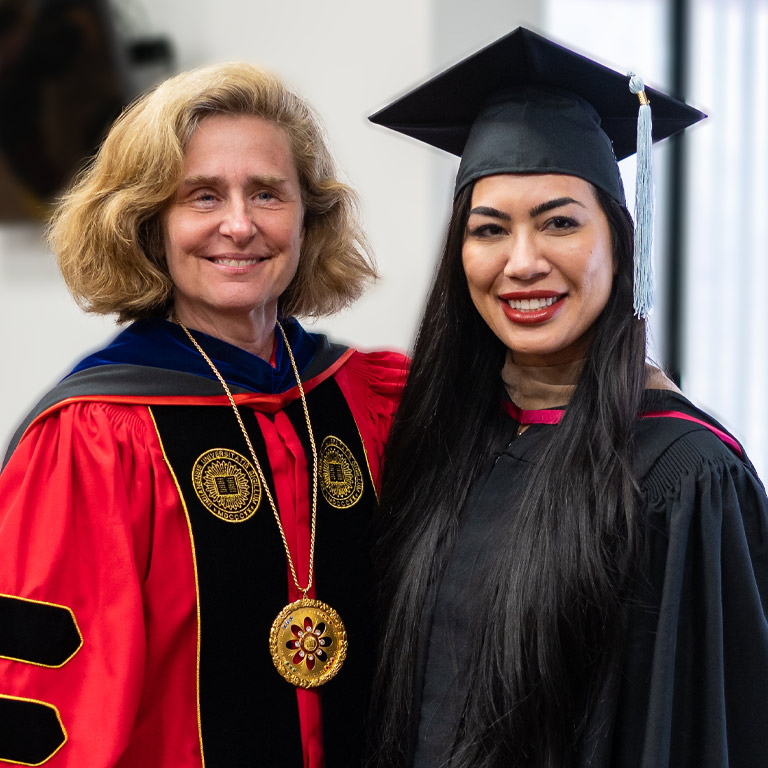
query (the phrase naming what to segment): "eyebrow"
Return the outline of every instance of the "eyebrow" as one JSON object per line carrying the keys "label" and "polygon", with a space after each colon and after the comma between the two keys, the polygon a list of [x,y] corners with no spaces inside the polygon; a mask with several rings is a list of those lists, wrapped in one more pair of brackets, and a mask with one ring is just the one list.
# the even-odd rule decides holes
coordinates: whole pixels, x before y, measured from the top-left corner
{"label": "eyebrow", "polygon": [[585,208],[584,204],[570,197],[561,197],[545,202],[530,209],[529,214],[531,218],[535,218],[540,215],[554,209],[571,204],[575,204]]}
{"label": "eyebrow", "polygon": [[[540,204],[530,209],[529,214],[530,218],[535,218],[540,215],[551,210],[571,204],[575,204],[586,208],[581,202],[569,197],[561,197]],[[499,219],[505,221],[511,221],[510,215],[498,209],[487,206],[478,206],[470,210],[469,215],[481,215]]]}
{"label": "eyebrow", "polygon": [[469,215],[481,215],[500,219],[506,221],[510,221],[511,217],[506,213],[492,207],[486,206],[479,206],[470,210]]}
{"label": "eyebrow", "polygon": [[[216,186],[225,182],[222,176],[198,174],[186,177],[182,180],[179,186],[207,185]],[[287,182],[287,178],[280,176],[268,174],[249,176],[246,182],[251,185],[265,184],[275,186],[283,184]]]}

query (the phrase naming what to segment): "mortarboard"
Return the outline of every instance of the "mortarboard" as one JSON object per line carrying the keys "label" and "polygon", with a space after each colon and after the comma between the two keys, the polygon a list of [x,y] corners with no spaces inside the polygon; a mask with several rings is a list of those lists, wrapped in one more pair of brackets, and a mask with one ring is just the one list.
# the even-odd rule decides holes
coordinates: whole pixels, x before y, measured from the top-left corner
{"label": "mortarboard", "polygon": [[[560,173],[579,176],[605,191],[622,205],[626,203],[617,161],[640,151],[638,162],[638,205],[636,209],[636,256],[642,276],[636,279],[636,313],[646,317],[650,308],[650,155],[651,127],[648,101],[653,108],[652,141],[657,141],[674,134],[705,117],[703,113],[671,97],[644,86],[639,78],[626,76],[521,27],[427,81],[370,117],[371,121],[417,139],[461,157],[455,190],[456,194],[468,184],[484,176],[506,173]],[[643,282],[643,297],[638,301],[638,284]],[[639,114],[637,92],[644,107]]]}

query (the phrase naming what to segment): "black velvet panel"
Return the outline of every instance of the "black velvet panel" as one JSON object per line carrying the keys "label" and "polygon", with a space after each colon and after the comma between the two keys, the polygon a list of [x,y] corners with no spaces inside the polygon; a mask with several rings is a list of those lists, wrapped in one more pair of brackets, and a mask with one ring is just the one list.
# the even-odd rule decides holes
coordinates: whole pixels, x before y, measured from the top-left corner
{"label": "black velvet panel", "polygon": [[[192,471],[198,457],[209,449],[226,448],[252,460],[231,407],[181,406],[152,407],[167,456],[175,472],[187,506],[193,534],[197,566],[201,617],[200,698],[203,745],[206,764],[216,766],[256,764],[302,766],[302,757],[295,689],[276,672],[267,646],[272,621],[288,601],[285,554],[271,509],[263,492],[259,508],[251,518],[235,524],[218,518],[201,504],[193,488]],[[250,437],[271,490],[274,486],[262,434],[250,428]],[[280,740],[268,738],[273,734],[280,734]],[[248,410],[240,409],[245,418]]]}
{"label": "black velvet panel", "polygon": [[[296,691],[275,669],[268,648],[269,629],[280,610],[288,603],[287,563],[279,532],[264,492],[256,513],[239,523],[222,520],[206,508],[196,493],[192,474],[196,461],[208,450],[223,448],[252,459],[230,407],[190,406],[164,406],[151,408],[167,455],[176,475],[189,512],[197,562],[201,619],[200,693],[203,746],[207,765],[248,765],[303,766]],[[315,561],[316,596],[338,611],[346,626],[349,642],[348,658],[337,676],[321,688],[326,766],[359,766],[368,689],[374,660],[369,652],[376,637],[369,625],[371,576],[367,530],[375,495],[357,426],[338,386],[330,379],[306,394],[317,448],[329,434],[342,441],[354,456],[364,483],[359,500],[347,509],[333,508],[318,490],[318,514]],[[275,488],[263,438],[252,410],[239,409],[271,490]],[[301,402],[297,400],[286,411],[306,452],[308,467],[313,463]],[[231,491],[234,486],[223,479],[214,493]],[[311,499],[311,476],[306,479]]]}
{"label": "black velvet panel", "polygon": [[9,698],[0,695],[0,760],[9,762],[30,765],[37,765],[42,763],[53,755],[67,739],[53,707],[37,702]]}
{"label": "black velvet panel", "polygon": [[0,596],[0,656],[24,662],[53,667],[62,666],[80,647],[82,640],[71,612],[65,607],[47,604],[9,596]]}
{"label": "black velvet panel", "polygon": [[[359,432],[342,392],[333,380],[329,380],[308,395],[308,404],[315,440],[319,448],[325,436],[332,435],[342,440],[355,457],[364,478],[364,490],[358,502],[347,508],[335,508],[318,492],[318,518],[316,538],[315,579],[317,597],[337,610],[345,625],[349,644],[347,657],[339,674],[320,688],[323,706],[324,752],[327,766],[334,768],[341,766],[355,767],[362,764],[364,722],[373,671],[375,667],[378,633],[375,624],[376,613],[372,598],[373,585],[371,517],[377,501]],[[311,458],[301,402],[294,402],[285,409]]]}

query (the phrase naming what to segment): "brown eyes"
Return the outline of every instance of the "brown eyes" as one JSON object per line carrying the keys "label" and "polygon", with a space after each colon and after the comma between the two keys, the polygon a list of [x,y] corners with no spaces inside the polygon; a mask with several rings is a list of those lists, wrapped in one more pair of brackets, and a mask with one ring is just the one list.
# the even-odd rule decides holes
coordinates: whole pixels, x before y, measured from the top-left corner
{"label": "brown eyes", "polygon": [[560,216],[549,219],[546,223],[546,228],[556,230],[567,230],[578,226],[578,221],[569,217]]}
{"label": "brown eyes", "polygon": [[[467,236],[480,239],[498,237],[508,233],[509,228],[495,223],[485,223],[467,228]],[[551,231],[562,232],[567,232],[579,227],[579,222],[570,217],[564,216],[556,216],[549,219],[544,222],[542,229]]]}
{"label": "brown eyes", "polygon": [[483,224],[473,227],[468,227],[468,235],[477,238],[484,238],[497,236],[503,234],[507,231],[499,225],[490,223],[488,224]]}

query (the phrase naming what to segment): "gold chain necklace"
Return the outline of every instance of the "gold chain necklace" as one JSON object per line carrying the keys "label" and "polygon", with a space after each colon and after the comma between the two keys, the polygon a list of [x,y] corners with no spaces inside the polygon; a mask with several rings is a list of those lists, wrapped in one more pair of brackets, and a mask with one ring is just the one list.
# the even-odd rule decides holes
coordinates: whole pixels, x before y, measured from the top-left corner
{"label": "gold chain necklace", "polygon": [[306,421],[313,459],[313,489],[308,582],[305,588],[300,587],[293,560],[277,507],[243,421],[228,385],[213,362],[187,328],[174,316],[175,322],[181,327],[193,345],[210,367],[225,391],[245,440],[279,529],[294,584],[303,597],[285,606],[273,622],[269,637],[269,646],[274,665],[283,677],[297,687],[310,688],[324,684],[339,671],[346,656],[348,643],[343,623],[337,612],[327,604],[306,596],[313,584],[315,539],[317,512],[318,458],[304,390],[293,354],[282,324],[277,323],[286,347],[297,383]]}

